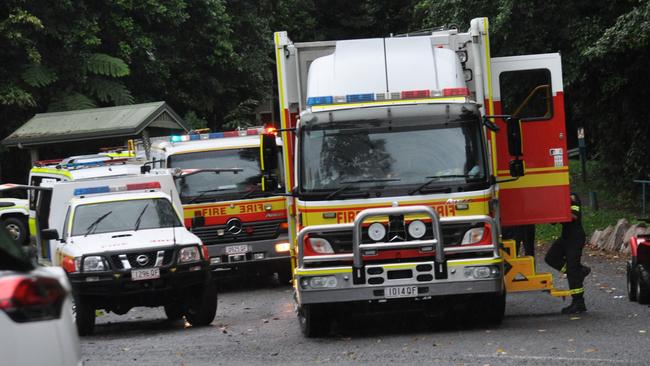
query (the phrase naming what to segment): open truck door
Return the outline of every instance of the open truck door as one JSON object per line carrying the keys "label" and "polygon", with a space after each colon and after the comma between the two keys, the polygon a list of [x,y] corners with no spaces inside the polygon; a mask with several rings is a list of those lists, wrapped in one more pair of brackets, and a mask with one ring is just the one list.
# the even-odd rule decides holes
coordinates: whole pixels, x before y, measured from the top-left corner
{"label": "open truck door", "polygon": [[[520,120],[521,146],[521,158],[524,162],[524,175],[512,180],[511,169],[511,161],[518,158],[509,151],[508,133],[496,133],[496,172],[497,179],[504,182],[499,184],[500,213],[502,226],[511,226],[570,221],[571,217],[569,199],[570,192],[561,60],[559,53],[491,58],[492,93],[494,114],[514,116]],[[503,119],[494,119],[502,131],[508,131],[508,127]]]}

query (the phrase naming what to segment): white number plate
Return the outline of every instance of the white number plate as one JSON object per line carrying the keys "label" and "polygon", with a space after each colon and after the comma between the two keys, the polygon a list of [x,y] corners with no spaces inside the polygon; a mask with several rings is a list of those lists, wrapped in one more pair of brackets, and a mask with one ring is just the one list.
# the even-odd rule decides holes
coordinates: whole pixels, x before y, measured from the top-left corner
{"label": "white number plate", "polygon": [[156,268],[139,269],[135,269],[131,271],[131,277],[133,281],[145,280],[154,279],[160,278],[160,269],[156,267]]}
{"label": "white number plate", "polygon": [[414,297],[418,296],[418,291],[416,286],[400,286],[396,287],[389,287],[385,289],[385,298],[399,298]]}
{"label": "white number plate", "polygon": [[225,248],[226,254],[239,254],[248,252],[248,246],[246,245],[236,245],[232,246],[228,246]]}

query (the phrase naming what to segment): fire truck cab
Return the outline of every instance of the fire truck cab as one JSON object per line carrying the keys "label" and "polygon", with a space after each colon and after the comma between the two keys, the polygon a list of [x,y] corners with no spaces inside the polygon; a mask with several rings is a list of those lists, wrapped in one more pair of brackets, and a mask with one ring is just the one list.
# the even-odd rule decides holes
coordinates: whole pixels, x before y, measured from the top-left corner
{"label": "fire truck cab", "polygon": [[334,308],[375,305],[384,309],[397,309],[416,304],[427,308],[463,304],[467,316],[498,324],[504,315],[506,292],[542,290],[557,294],[550,274],[536,274],[533,257],[517,257],[514,242],[501,239],[501,227],[570,220],[568,175],[560,55],[552,54],[491,58],[487,18],[476,18],[466,33],[455,29],[437,30],[425,35],[301,43],[292,43],[285,31],[274,34],[283,137],[289,230],[295,259],[294,286],[301,329],[306,336],[326,335]]}

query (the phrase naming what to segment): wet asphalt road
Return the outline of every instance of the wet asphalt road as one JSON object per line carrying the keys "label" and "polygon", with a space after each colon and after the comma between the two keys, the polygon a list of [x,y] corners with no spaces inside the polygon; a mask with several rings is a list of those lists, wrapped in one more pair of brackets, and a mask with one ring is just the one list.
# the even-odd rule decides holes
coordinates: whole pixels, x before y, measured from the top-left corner
{"label": "wet asphalt road", "polygon": [[[457,326],[442,318],[428,319],[419,314],[380,316],[356,318],[353,325],[338,327],[329,338],[306,339],[300,333],[293,307],[292,293],[289,286],[281,286],[272,278],[254,280],[245,284],[225,285],[219,295],[217,317],[210,327],[186,328],[183,322],[167,322],[162,308],[137,308],[122,316],[107,314],[98,318],[95,334],[81,339],[83,359],[87,365],[318,364],[392,364],[398,362],[408,364],[473,365],[533,365],[650,364],[650,307],[627,301],[625,286],[624,259],[589,251],[583,257],[583,263],[592,266],[592,275],[585,280],[588,313],[573,317],[559,314],[559,309],[569,303],[542,293],[508,295],[506,317],[502,325],[496,328],[481,326]],[[564,287],[567,280],[557,280]]]}

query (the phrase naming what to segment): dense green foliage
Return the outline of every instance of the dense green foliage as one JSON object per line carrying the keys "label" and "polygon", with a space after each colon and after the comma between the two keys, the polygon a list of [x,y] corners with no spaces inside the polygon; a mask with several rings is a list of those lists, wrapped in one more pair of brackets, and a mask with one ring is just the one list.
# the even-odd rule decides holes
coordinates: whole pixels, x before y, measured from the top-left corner
{"label": "dense green foliage", "polygon": [[628,184],[631,177],[645,177],[650,169],[645,148],[650,131],[643,108],[649,96],[647,58],[650,51],[650,1],[614,0],[610,1],[416,0],[368,1],[333,0],[329,1],[303,0],[99,0],[6,0],[0,3],[0,43],[2,47],[0,70],[0,138],[7,135],[35,113],[40,112],[164,100],[196,126],[229,127],[251,124],[256,106],[275,91],[273,71],[272,31],[287,30],[294,41],[355,38],[404,33],[437,26],[453,25],[466,30],[472,17],[490,17],[493,56],[561,51],[563,58],[567,119],[570,127],[585,125],[593,156],[602,161],[602,174]]}

